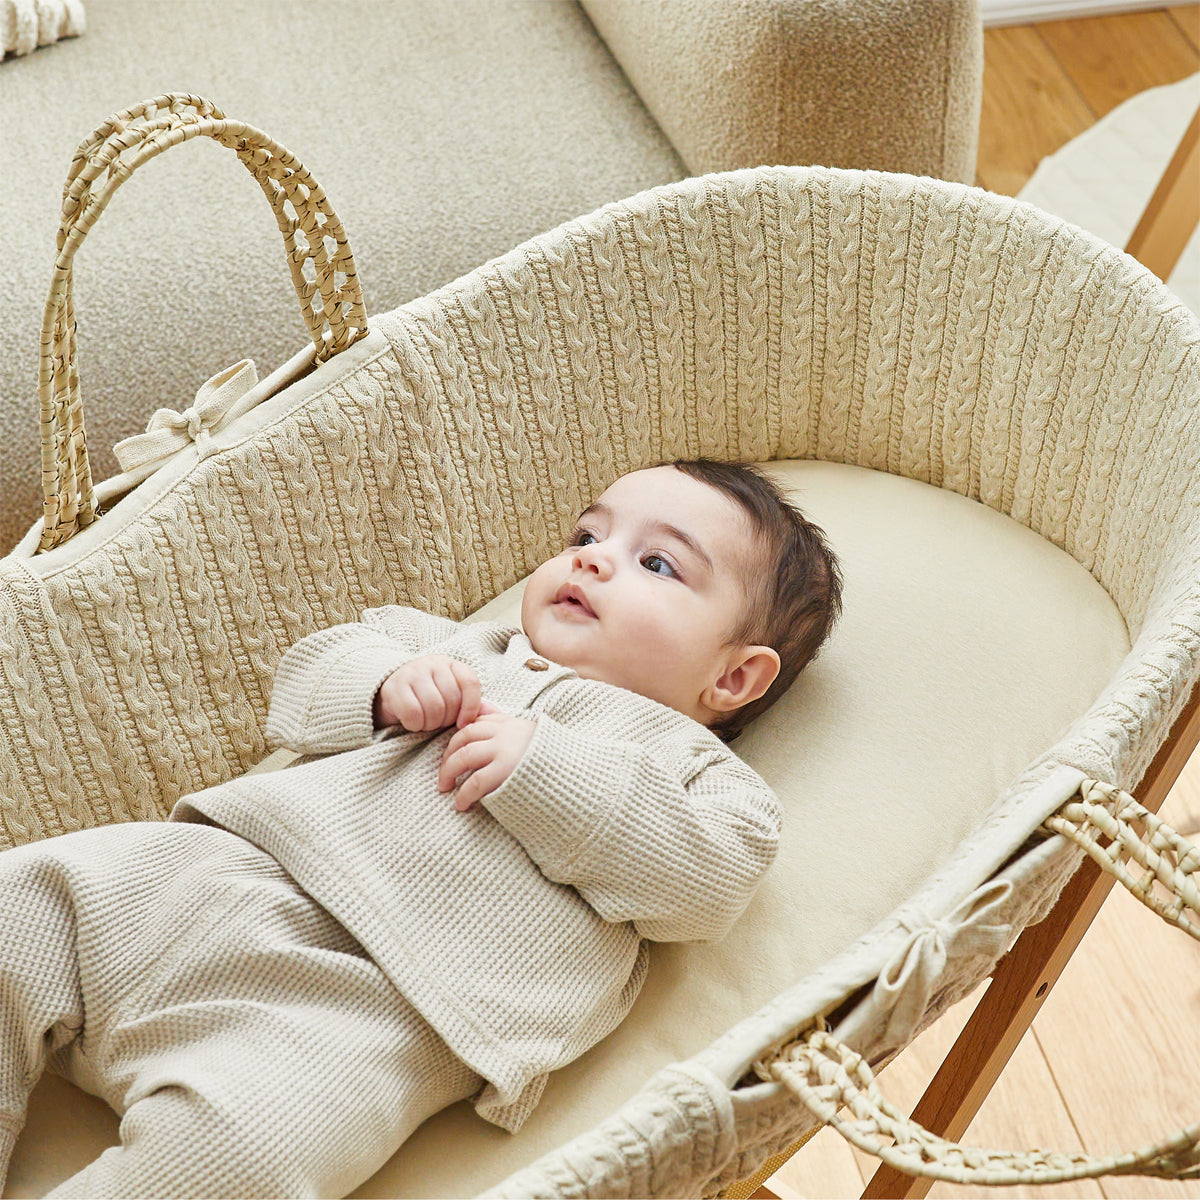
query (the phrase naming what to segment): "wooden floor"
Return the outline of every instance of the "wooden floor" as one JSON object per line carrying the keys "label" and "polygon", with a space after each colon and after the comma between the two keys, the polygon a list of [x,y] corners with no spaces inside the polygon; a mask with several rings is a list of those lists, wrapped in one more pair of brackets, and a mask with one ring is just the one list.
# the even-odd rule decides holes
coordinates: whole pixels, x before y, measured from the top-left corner
{"label": "wooden floor", "polygon": [[1132,13],[985,30],[985,67],[977,184],[999,193],[1016,195],[1042,159],[1079,134],[1129,97],[1150,87],[1176,82],[1200,69],[1200,5],[1190,4]]}
{"label": "wooden floor", "polygon": [[[1200,1118],[1200,946],[1164,924],[1117,887],[1113,892],[964,1139],[967,1143],[998,1148],[1041,1147],[1098,1154],[1138,1148]],[[1200,5],[1190,4],[1130,14],[991,29],[985,33],[985,78],[977,184],[1015,196],[1040,161],[1136,92],[1178,80],[1200,70]],[[877,1164],[825,1129],[766,1184],[778,1197],[858,1197]],[[881,1076],[886,1095],[909,1112],[978,999],[979,992],[956,1007],[911,1046]],[[936,1183],[930,1197],[1200,1197],[1200,1182],[1183,1184],[1129,1177],[1037,1188],[969,1189]],[[1200,838],[1200,752],[1196,753],[1161,812],[1180,831]]]}

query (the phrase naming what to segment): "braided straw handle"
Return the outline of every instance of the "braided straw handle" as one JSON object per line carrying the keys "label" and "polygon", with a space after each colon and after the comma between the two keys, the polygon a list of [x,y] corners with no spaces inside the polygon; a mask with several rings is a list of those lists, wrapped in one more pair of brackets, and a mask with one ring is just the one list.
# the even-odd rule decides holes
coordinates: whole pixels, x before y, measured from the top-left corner
{"label": "braided straw handle", "polygon": [[[1043,1151],[989,1151],[950,1142],[917,1125],[887,1101],[863,1058],[828,1033],[822,1021],[754,1068],[761,1079],[782,1081],[809,1110],[854,1145],[908,1175],[929,1177],[964,1185],[1043,1185],[1104,1175],[1149,1175],[1181,1180],[1200,1179],[1200,1121],[1138,1152],[1104,1157]],[[1200,941],[1200,851],[1122,790],[1093,780],[1083,780],[1076,795],[1043,823],[1045,828],[1072,839],[1150,909]],[[1130,870],[1123,855],[1143,869],[1139,875]]]}
{"label": "braided straw handle", "polygon": [[80,144],[72,160],[63,195],[55,268],[44,312],[40,342],[39,393],[44,522],[39,551],[61,543],[95,520],[97,511],[86,445],[76,354],[71,262],[84,238],[117,189],[137,167],[177,143],[203,135],[233,149],[263,189],[275,212],[300,306],[320,362],[337,353],[368,332],[361,291],[344,229],[319,185],[293,155],[261,131],[228,118],[209,101],[187,94],[165,94],[116,113]]}

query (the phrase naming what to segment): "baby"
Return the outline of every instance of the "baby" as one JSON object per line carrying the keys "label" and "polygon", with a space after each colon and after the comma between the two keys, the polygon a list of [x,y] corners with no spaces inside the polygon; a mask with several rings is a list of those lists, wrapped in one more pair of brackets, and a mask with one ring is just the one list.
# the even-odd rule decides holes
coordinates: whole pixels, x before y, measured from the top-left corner
{"label": "baby", "polygon": [[460,624],[403,607],[382,608],[299,641],[280,660],[268,714],[267,740],[303,755],[290,769],[248,775],[181,799],[167,821],[96,828],[0,852],[0,1185],[34,1082],[47,1063],[122,1113],[120,1141],[53,1193],[72,1196],[199,1195],[342,1195],[373,1174],[428,1115],[469,1096],[484,1119],[515,1131],[539,1100],[548,1072],[574,1059],[615,1027],[630,1009],[647,972],[647,941],[719,939],[739,916],[776,852],[780,813],[772,792],[724,743],[781,694],[827,636],[840,609],[840,572],[822,536],[753,468],[700,460],[639,470],[620,478],[583,512],[567,546],[527,579],[519,630],[491,623]]}

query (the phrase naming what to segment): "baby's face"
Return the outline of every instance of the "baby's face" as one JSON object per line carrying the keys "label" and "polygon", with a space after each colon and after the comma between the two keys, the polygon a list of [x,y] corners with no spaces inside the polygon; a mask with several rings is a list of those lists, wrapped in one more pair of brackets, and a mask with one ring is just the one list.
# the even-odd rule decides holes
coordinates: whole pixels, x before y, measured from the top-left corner
{"label": "baby's face", "polygon": [[668,465],[634,472],[619,479],[581,516],[568,546],[530,575],[523,598],[521,622],[537,653],[577,671],[580,676],[612,683],[661,702],[707,724],[713,714],[704,706],[705,691],[727,665],[730,636],[742,619],[747,599],[743,579],[756,554],[747,519],[737,504],[720,491]]}

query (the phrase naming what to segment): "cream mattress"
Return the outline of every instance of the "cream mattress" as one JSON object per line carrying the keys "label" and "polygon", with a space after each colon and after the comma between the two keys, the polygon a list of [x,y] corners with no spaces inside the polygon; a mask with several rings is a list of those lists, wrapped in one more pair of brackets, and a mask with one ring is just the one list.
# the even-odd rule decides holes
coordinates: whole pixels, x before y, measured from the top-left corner
{"label": "cream mattress", "polygon": [[[465,1196],[477,1193],[608,1115],[662,1065],[692,1056],[737,1021],[865,934],[936,870],[980,820],[1001,790],[1087,709],[1130,649],[1124,621],[1105,591],[1073,558],[1021,525],[976,502],[916,481],[850,466],[805,461],[770,467],[828,534],[841,557],[846,578],[844,619],[834,639],[783,700],[740,738],[735,748],[777,787],[787,814],[781,856],[736,930],[720,945],[654,946],[649,982],[625,1025],[550,1082],[541,1106],[515,1137],[483,1123],[465,1103],[424,1125],[397,1156],[354,1194],[361,1196]],[[46,1078],[35,1092],[28,1123],[12,1159],[5,1196],[40,1196],[117,1139],[117,1120],[104,1105],[61,1080]],[[516,619],[520,586],[488,604],[479,616]]]}

